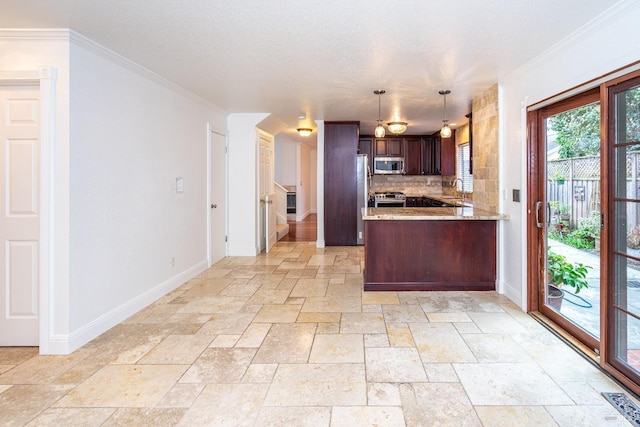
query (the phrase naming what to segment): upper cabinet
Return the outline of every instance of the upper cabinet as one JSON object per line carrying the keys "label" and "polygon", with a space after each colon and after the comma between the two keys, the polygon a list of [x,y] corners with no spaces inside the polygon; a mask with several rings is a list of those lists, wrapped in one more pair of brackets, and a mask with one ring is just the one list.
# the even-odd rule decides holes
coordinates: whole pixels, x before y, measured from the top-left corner
{"label": "upper cabinet", "polygon": [[455,147],[455,130],[450,138],[442,139],[438,133],[425,136],[412,136],[381,138],[366,136],[360,136],[358,150],[358,154],[367,154],[369,158],[370,169],[373,170],[373,157],[404,157],[405,175],[442,175],[451,176],[455,175],[456,156]]}
{"label": "upper cabinet", "polygon": [[391,137],[389,138],[376,138],[374,148],[374,155],[377,156],[400,157],[404,156],[404,139],[401,137]]}
{"label": "upper cabinet", "polygon": [[441,138],[441,174],[444,176],[452,176],[456,175],[455,165],[456,161],[455,135],[455,131],[452,131],[452,134],[450,138]]}

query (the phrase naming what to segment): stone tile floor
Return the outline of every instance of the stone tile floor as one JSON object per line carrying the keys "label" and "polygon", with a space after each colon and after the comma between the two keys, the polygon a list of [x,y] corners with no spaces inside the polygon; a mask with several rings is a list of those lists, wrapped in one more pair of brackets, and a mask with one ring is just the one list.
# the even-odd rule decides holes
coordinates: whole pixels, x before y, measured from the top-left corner
{"label": "stone tile floor", "polygon": [[38,356],[36,348],[0,348],[0,426],[220,426],[502,426],[606,426],[629,425],[601,395],[601,391],[622,391],[615,383],[507,299],[493,292],[362,292],[363,247],[315,248],[313,243],[279,242],[268,255],[253,257],[229,257],[68,356]]}

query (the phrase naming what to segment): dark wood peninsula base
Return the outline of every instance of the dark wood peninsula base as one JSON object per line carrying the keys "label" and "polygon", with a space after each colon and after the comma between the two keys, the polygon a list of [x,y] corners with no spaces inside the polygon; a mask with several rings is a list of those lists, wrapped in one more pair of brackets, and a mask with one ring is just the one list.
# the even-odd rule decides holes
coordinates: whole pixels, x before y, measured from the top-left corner
{"label": "dark wood peninsula base", "polygon": [[365,221],[365,248],[364,291],[407,291],[496,290],[496,240],[497,220],[399,220]]}

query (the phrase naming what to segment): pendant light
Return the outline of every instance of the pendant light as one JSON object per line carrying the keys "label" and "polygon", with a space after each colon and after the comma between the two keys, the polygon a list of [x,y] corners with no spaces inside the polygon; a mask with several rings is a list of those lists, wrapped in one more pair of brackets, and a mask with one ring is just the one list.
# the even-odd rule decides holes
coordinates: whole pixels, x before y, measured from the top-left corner
{"label": "pendant light", "polygon": [[378,90],[374,90],[374,94],[378,95],[379,101],[379,112],[378,116],[377,125],[374,132],[375,137],[380,138],[384,137],[385,135],[385,130],[381,123],[380,115],[381,115],[380,109],[381,101],[381,95],[385,93],[387,91],[380,89]]}
{"label": "pendant light", "polygon": [[449,126],[446,113],[447,113],[446,102],[446,96],[452,92],[449,90],[442,90],[438,93],[444,96],[444,118],[443,123],[444,123],[441,129],[440,134],[442,138],[447,138],[451,137],[452,132],[450,127]]}

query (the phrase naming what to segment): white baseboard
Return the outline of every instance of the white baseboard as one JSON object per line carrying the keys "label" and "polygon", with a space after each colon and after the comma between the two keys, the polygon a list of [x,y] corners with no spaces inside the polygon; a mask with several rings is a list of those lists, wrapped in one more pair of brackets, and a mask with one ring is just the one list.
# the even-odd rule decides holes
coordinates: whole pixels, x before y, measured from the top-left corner
{"label": "white baseboard", "polygon": [[68,335],[53,335],[49,337],[48,354],[69,354],[118,324],[199,274],[207,268],[207,260],[202,260],[193,266],[157,285],[145,292],[97,318]]}

